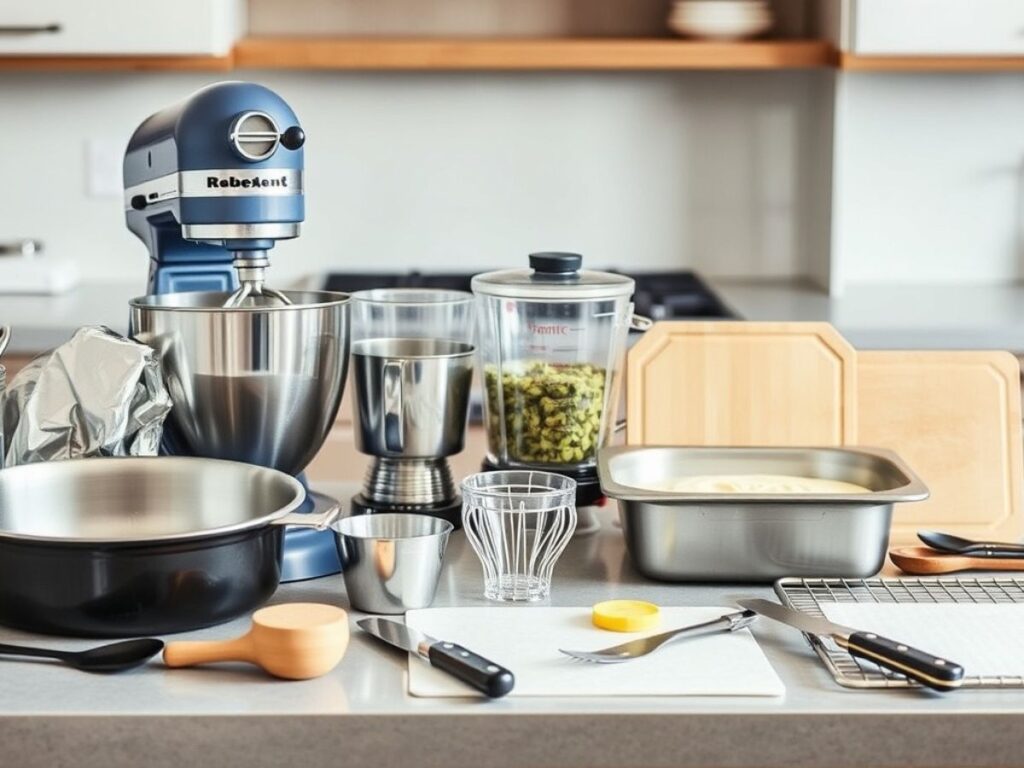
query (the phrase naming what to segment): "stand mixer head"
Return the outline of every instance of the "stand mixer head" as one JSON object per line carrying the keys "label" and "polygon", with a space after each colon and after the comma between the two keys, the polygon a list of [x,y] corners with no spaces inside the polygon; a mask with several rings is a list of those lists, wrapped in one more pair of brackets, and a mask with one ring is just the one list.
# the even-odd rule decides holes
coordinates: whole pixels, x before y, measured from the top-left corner
{"label": "stand mixer head", "polygon": [[129,143],[124,160],[126,225],[147,245],[151,258],[148,294],[202,291],[234,291],[223,304],[227,307],[288,305],[287,296],[265,285],[265,273],[270,264],[269,252],[278,240],[297,237],[304,217],[303,178],[303,148],[305,135],[290,107],[275,92],[254,83],[226,82],[204,87],[182,102],[149,116],[135,131]]}

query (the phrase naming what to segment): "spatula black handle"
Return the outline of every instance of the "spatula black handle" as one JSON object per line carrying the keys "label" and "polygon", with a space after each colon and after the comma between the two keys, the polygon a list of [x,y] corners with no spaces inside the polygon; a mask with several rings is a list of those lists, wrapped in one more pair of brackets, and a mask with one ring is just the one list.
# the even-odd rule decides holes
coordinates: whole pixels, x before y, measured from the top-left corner
{"label": "spatula black handle", "polygon": [[870,632],[855,632],[848,637],[836,636],[835,640],[852,655],[875,663],[887,669],[901,674],[930,688],[940,691],[949,691],[957,689],[962,683],[964,671],[961,665]]}
{"label": "spatula black handle", "polygon": [[507,669],[456,644],[442,641],[431,645],[428,652],[429,661],[434,666],[447,672],[473,688],[492,698],[499,698],[509,693],[514,688],[514,675]]}

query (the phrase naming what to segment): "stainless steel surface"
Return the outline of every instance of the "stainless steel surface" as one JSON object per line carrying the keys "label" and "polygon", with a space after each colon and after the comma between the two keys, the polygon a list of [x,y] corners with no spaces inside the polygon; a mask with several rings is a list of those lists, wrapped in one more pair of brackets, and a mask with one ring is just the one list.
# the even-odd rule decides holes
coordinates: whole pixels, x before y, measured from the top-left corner
{"label": "stainless steel surface", "polygon": [[293,306],[223,308],[226,292],[168,294],[144,297],[131,301],[132,336],[158,350],[174,406],[164,428],[174,453],[245,461],[297,474],[313,459],[334,424],[347,372],[349,344],[348,296],[326,292],[285,292]]}
{"label": "stainless steel surface", "polygon": [[430,505],[443,503],[455,498],[456,494],[449,465],[445,459],[394,459],[379,457],[368,466],[364,486],[364,494],[370,501],[386,505]]}
{"label": "stainless steel surface", "polygon": [[[883,578],[861,580],[784,578],[775,583],[775,591],[782,603],[808,616],[824,618],[823,606],[829,603],[959,604],[1024,605],[1024,578],[996,575],[971,577]],[[914,686],[902,675],[891,672],[872,663],[856,659],[827,636],[805,635],[806,639],[838,683],[845,687],[861,689],[884,688],[906,688]],[[969,667],[959,688],[992,688],[1024,690],[1024,676],[1016,675],[984,676],[971,675]]]}
{"label": "stainless steel surface", "polygon": [[244,159],[255,162],[266,160],[274,154],[280,141],[280,130],[273,117],[263,111],[248,111],[239,115],[232,123],[229,133],[229,139],[235,151]]}
{"label": "stainless steel surface", "polygon": [[357,621],[358,626],[383,641],[408,652],[427,658],[427,652],[430,646],[437,642],[435,638],[397,621],[375,617],[369,617]]}
{"label": "stainless steel surface", "polygon": [[326,531],[339,519],[342,513],[341,505],[336,499],[314,491],[304,490],[305,496],[311,499],[313,503],[313,511],[291,512],[272,521],[275,525],[295,526],[303,528],[310,528],[316,531]]}
{"label": "stainless steel surface", "polygon": [[759,598],[745,598],[735,601],[738,605],[747,610],[793,627],[807,634],[826,636],[849,636],[858,630],[832,622],[821,616],[810,616],[799,611],[779,604],[779,603]]}
{"label": "stainless steel surface", "polygon": [[[258,223],[190,224],[182,225],[182,236],[186,239],[223,244],[226,240],[249,239],[289,239],[299,237],[300,225],[295,223],[262,222]],[[217,196],[249,196],[255,194],[252,190],[221,190]],[[295,194],[293,191],[286,194]]]}
{"label": "stainless steel surface", "polygon": [[427,607],[432,603],[436,591],[449,536],[453,529],[452,524],[438,518],[412,513],[385,513],[361,515],[342,519],[333,525],[347,593],[351,607],[368,613],[397,614],[411,609]]}
{"label": "stainless steel surface", "polygon": [[164,421],[171,408],[171,399],[164,383],[157,357],[149,347],[113,333],[104,327],[86,326],[76,330],[72,336],[48,354],[38,357],[22,368],[10,383],[4,402],[4,420],[7,432],[7,466],[37,462],[100,456],[136,456],[157,455]]}
{"label": "stainless steel surface", "polygon": [[224,303],[225,309],[244,306],[257,306],[292,305],[291,300],[282,292],[265,285],[266,270],[271,264],[266,250],[259,251],[235,251],[232,265],[239,279],[239,287]]}
{"label": "stainless steel surface", "polygon": [[301,505],[306,493],[300,482],[283,472],[244,463],[186,457],[147,457],[139,458],[100,458],[38,463],[4,469],[0,474],[0,539],[48,542],[146,542],[187,540],[259,527],[284,518]]}
{"label": "stainless steel surface", "polygon": [[[662,580],[769,581],[786,576],[838,576],[860,578],[876,574],[884,563],[893,504],[927,498],[927,488],[895,454],[881,449],[661,447],[630,446],[601,449],[597,466],[604,493],[618,502],[627,548],[637,568],[648,577]],[[834,479],[859,484],[872,490],[864,494],[687,494],[649,490],[650,485],[687,476],[714,474],[761,474],[766,473]]]}
{"label": "stainless steel surface", "polygon": [[590,652],[559,649],[560,652],[578,660],[594,663],[620,663],[647,655],[675,640],[698,637],[721,632],[732,632],[749,626],[757,618],[753,611],[743,611],[724,615],[714,620],[673,630],[655,635],[636,639],[622,644]]}
{"label": "stainless steel surface", "polygon": [[459,453],[463,448],[474,362],[474,347],[467,343],[430,339],[393,339],[379,338],[356,342],[352,348],[357,423],[356,446],[361,452],[376,456],[395,458],[441,458]]}

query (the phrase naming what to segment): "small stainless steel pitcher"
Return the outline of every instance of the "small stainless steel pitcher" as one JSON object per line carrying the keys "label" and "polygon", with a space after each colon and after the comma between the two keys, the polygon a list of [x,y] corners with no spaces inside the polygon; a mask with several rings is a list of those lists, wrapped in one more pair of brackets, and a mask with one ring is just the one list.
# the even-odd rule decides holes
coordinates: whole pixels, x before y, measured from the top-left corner
{"label": "small stainless steel pitcher", "polygon": [[376,456],[396,458],[441,458],[459,453],[463,447],[471,388],[475,347],[468,343],[434,339],[398,339],[378,338],[354,343],[352,352],[357,416],[356,445],[361,452]]}

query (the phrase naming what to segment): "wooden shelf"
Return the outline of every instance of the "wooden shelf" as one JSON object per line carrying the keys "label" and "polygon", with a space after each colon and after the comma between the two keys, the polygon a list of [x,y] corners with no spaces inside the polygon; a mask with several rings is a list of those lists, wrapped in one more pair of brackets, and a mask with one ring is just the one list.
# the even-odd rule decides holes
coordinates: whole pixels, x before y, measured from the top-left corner
{"label": "wooden shelf", "polygon": [[780,40],[727,43],[654,39],[372,39],[263,37],[243,39],[235,50],[236,66],[240,68],[271,68],[366,70],[605,70],[778,69],[830,66],[834,58],[831,46],[822,40]]}
{"label": "wooden shelf", "polygon": [[87,71],[160,71],[183,70],[227,71],[233,68],[234,62],[233,53],[223,57],[205,56],[9,56],[0,56],[0,71],[59,71],[64,72]]}
{"label": "wooden shelf", "polygon": [[839,53],[839,67],[844,70],[855,71],[898,72],[981,72],[1012,71],[1024,69],[1024,57],[1010,56],[874,56]]}
{"label": "wooden shelf", "polygon": [[645,39],[592,38],[588,39],[429,38],[252,37],[240,40],[231,54],[224,56],[0,56],[0,71],[155,71],[180,70],[225,72],[235,69],[469,71],[698,70],[765,70],[834,67],[849,71],[904,72],[987,72],[1024,70],[1024,57],[870,56],[836,52],[828,42],[817,40],[762,40],[742,42],[689,41],[669,38]]}

